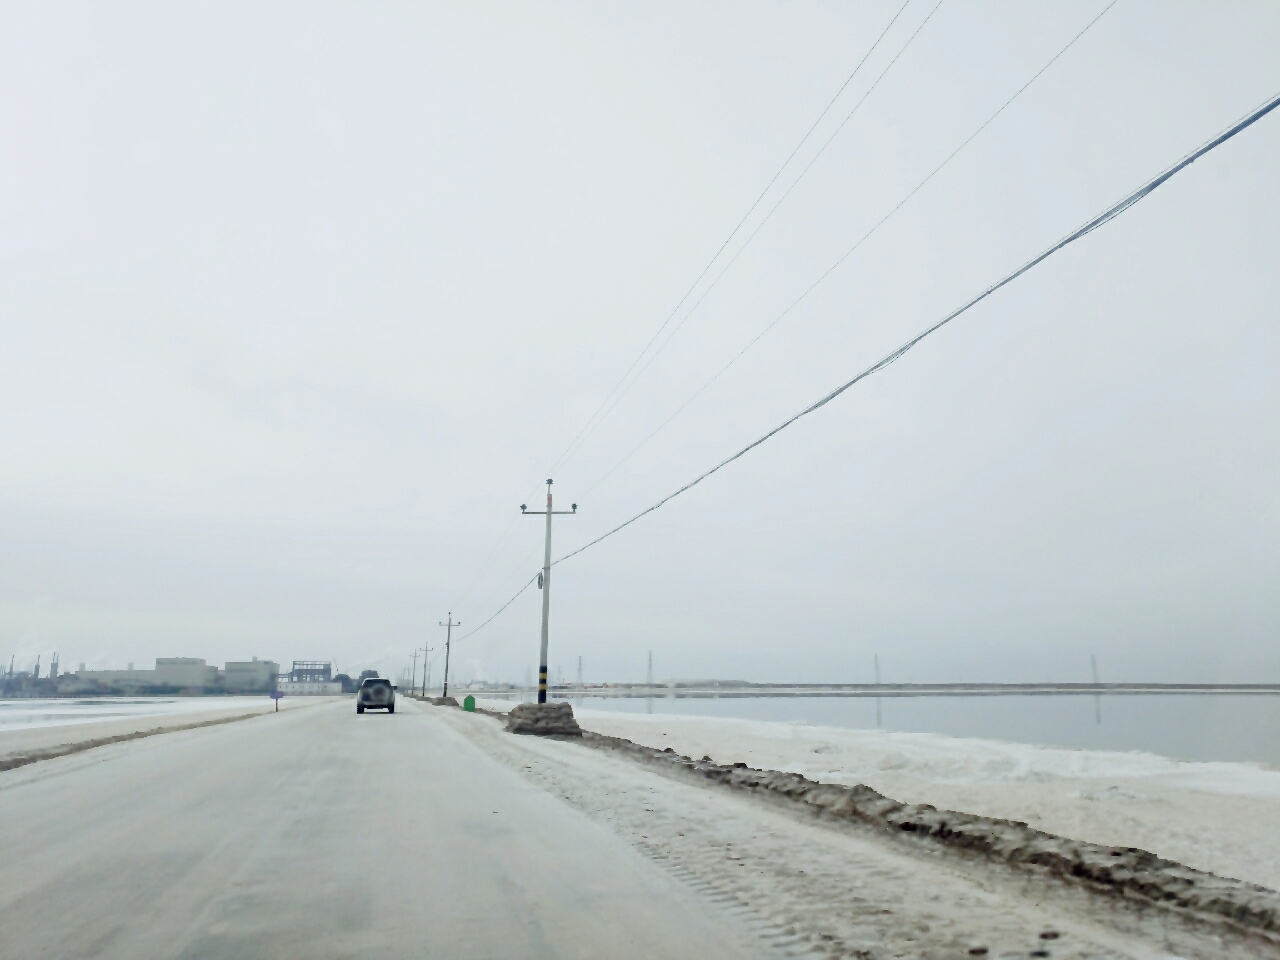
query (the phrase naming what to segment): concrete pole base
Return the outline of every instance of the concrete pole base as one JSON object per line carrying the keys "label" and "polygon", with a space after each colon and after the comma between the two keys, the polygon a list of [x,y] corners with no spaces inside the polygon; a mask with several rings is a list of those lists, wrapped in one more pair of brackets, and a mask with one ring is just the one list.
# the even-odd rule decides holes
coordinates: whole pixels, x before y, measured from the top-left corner
{"label": "concrete pole base", "polygon": [[555,703],[537,704],[529,703],[519,704],[510,711],[507,718],[506,729],[510,733],[543,736],[581,736],[582,732],[573,715],[572,707],[567,703]]}

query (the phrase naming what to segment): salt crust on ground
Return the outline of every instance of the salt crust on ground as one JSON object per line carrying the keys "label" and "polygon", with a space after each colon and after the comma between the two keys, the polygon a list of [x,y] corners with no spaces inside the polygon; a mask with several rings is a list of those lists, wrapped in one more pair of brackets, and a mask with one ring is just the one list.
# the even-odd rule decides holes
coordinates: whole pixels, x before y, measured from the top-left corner
{"label": "salt crust on ground", "polygon": [[[659,714],[628,714],[586,709],[574,711],[583,729],[722,763],[744,762],[753,767],[794,772],[819,782],[851,785],[861,782],[896,800],[998,818],[1024,821],[1036,829],[1073,839],[1114,846],[1137,847],[1201,870],[1280,889],[1280,771],[1253,764],[1180,762],[1150,754],[1073,750],[928,734],[834,728],[806,724]],[[510,704],[485,703],[499,710]]]}

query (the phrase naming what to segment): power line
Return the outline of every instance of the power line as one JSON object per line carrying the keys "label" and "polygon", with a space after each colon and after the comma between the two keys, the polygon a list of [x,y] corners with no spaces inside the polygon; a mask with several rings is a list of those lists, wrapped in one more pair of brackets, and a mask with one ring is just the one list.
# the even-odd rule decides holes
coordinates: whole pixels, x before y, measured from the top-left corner
{"label": "power line", "polygon": [[689,298],[795,156],[833,106],[911,1],[906,0],[886,26],[777,171],[721,245],[680,300],[649,341],[636,357],[569,445],[547,472],[553,473],[568,457],[580,440],[584,440],[598,423],[597,418],[653,344]]}
{"label": "power line", "polygon": [[555,561],[558,564],[605,540],[690,489],[802,418],[826,405],[860,381],[884,369],[935,332],[1060,250],[1117,217],[1150,194],[1165,182],[1195,161],[1244,130],[1280,105],[1280,95],[1276,95],[1233,125],[1079,227],[935,323],[846,382],[680,488],[601,536]]}
{"label": "power line", "polygon": [[477,633],[506,609],[531,585],[537,580],[538,575],[535,574],[509,599],[492,615],[475,628],[459,638],[460,642]]}
{"label": "power line", "polygon": [[[1013,271],[851,379],[696,478],[611,530],[555,561],[553,566],[587,550],[657,509],[762,444],[803,417],[821,408],[860,381],[884,369],[932,334],[1055,253],[1123,213],[1189,165],[1238,134],[1280,106],[1279,93],[1222,132]],[[467,635],[473,635],[494,619],[536,580],[536,574],[494,614]]]}
{"label": "power line", "polygon": [[[931,19],[945,0],[939,0],[908,38],[889,63],[810,160],[783,194],[757,225],[747,239],[712,282],[702,293],[690,309],[656,350],[648,356],[643,365],[599,419],[588,429],[579,435],[584,442],[612,411],[640,378],[656,358],[690,318],[718,283],[734,264],[774,213],[790,195],[816,161],[867,99]],[[561,461],[557,461],[557,466],[566,457],[562,455]],[[663,328],[668,324],[664,323]]]}
{"label": "power line", "polygon": [[[899,19],[912,0],[905,0],[901,6],[893,16],[793,149],[699,274],[693,283],[660,326],[645,346],[638,354],[595,411],[548,471],[552,473],[572,454],[580,441],[584,441],[617,404],[609,405],[615,393],[624,385],[632,372],[687,301],[762,201],[841,96],[893,26]],[[509,535],[514,527],[515,517],[500,536],[498,541],[455,605],[461,606],[464,599],[469,596],[473,588],[503,548]],[[834,137],[834,133],[823,145],[782,197],[756,227],[747,241],[748,245],[759,230],[787,196],[812,165],[814,159],[824,151]],[[884,75],[886,68],[850,113],[841,122],[836,132],[838,133]],[[695,310],[710,290],[726,272],[722,271],[694,305]],[[908,41],[908,45],[923,26],[923,22]],[[924,22],[927,23],[937,9],[936,5]],[[623,391],[624,395],[636,381],[632,380]],[[654,357],[663,349],[670,338],[654,353]],[[691,310],[680,323],[686,322],[694,310]],[[746,245],[732,258],[736,260]],[[889,66],[902,54],[901,49]],[[604,417],[599,416],[604,410]]]}
{"label": "power line", "polygon": [[1082,29],[1006,101],[905,196],[780,314],[776,317],[651,433],[587,489],[584,495],[592,491],[650,441],[701,395],[761,339],[766,335],[820,284],[957,156],[1059,59],[1120,0],[1113,0]]}

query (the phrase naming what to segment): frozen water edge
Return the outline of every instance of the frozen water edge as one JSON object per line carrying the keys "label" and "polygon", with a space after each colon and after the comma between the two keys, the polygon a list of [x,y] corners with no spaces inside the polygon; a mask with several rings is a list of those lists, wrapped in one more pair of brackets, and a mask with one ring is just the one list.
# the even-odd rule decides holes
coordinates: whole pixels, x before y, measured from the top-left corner
{"label": "frozen water edge", "polygon": [[795,722],[775,722],[679,715],[627,715],[597,710],[579,710],[576,715],[593,723],[593,729],[620,725],[642,733],[696,732],[725,751],[752,751],[773,742],[794,766],[783,768],[819,780],[825,775],[860,776],[888,772],[910,774],[939,783],[1004,783],[1056,779],[1142,779],[1188,790],[1280,800],[1280,771],[1255,763],[1178,761],[1146,752],[1115,752],[1046,747],[1003,741],[951,737],[947,735],[828,727]]}
{"label": "frozen water edge", "polygon": [[[793,723],[657,714],[627,714],[583,709],[576,714],[584,729],[693,757],[709,756],[719,763],[745,762],[753,767],[797,773],[818,782],[851,786],[861,783],[899,801],[995,818],[1021,821],[1048,833],[1107,846],[1136,847],[1201,870],[1280,889],[1280,772],[1256,764],[1180,762],[1151,754],[1075,750],[929,734],[857,730]],[[501,710],[510,704],[484,703]]]}

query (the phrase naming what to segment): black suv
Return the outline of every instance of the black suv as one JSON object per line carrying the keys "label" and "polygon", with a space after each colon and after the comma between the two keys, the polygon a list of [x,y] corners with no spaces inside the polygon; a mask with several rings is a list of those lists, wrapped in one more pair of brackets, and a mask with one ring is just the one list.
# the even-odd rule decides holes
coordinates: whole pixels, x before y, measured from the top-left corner
{"label": "black suv", "polygon": [[390,680],[382,678],[365,678],[356,694],[356,713],[361,714],[367,709],[384,709],[389,713],[395,713],[395,699],[394,688]]}

